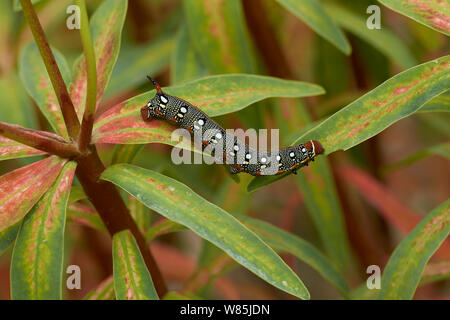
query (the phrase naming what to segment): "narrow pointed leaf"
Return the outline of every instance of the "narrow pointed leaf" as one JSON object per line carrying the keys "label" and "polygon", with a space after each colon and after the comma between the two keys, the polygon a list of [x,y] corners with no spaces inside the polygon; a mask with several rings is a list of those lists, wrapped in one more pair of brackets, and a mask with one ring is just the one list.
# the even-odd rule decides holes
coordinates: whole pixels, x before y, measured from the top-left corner
{"label": "narrow pointed leaf", "polygon": [[450,36],[450,6],[447,0],[423,0],[419,1],[415,0],[377,0],[389,8],[414,20],[420,23],[449,36]]}
{"label": "narrow pointed leaf", "polygon": [[88,293],[84,299],[87,300],[114,300],[115,298],[114,285],[113,276],[111,276],[102,281],[99,286]]}
{"label": "narrow pointed leaf", "polygon": [[403,43],[401,39],[384,26],[379,30],[371,30],[367,28],[366,22],[367,16],[363,15],[360,16],[342,6],[328,2],[324,6],[328,12],[339,26],[370,44],[399,66],[406,69],[412,67],[417,64],[416,60],[414,56],[407,46]]}
{"label": "narrow pointed leaf", "polygon": [[419,110],[419,112],[450,112],[450,91],[446,91],[446,92],[436,97],[427,103],[422,106]]}
{"label": "narrow pointed leaf", "polygon": [[67,217],[69,221],[76,223],[80,225],[87,226],[101,231],[105,231],[107,230],[102,220],[96,211],[90,206],[86,204],[82,203],[73,203],[68,206],[67,213]]}
{"label": "narrow pointed leaf", "polygon": [[66,161],[56,156],[52,156],[8,173],[0,177],[0,231],[4,230],[20,221],[52,184],[57,177],[63,166]]}
{"label": "narrow pointed leaf", "polygon": [[11,244],[15,241],[20,227],[20,223],[18,223],[2,231],[0,231],[0,255],[6,250],[8,249]]}
{"label": "narrow pointed leaf", "polygon": [[28,146],[22,144],[16,141],[12,140],[0,135],[0,161],[3,160],[14,159],[46,154],[45,152]]}
{"label": "narrow pointed leaf", "polygon": [[424,271],[421,278],[420,284],[422,285],[423,284],[450,279],[450,260],[443,260],[441,261],[433,262],[429,262],[425,267]]}
{"label": "narrow pointed leaf", "polygon": [[389,165],[384,168],[383,171],[385,174],[397,169],[402,168],[408,166],[429,156],[434,155],[438,155],[450,160],[450,143],[443,143],[441,144],[435,145],[421,150],[416,152],[397,162]]}
{"label": "narrow pointed leaf", "polygon": [[62,289],[64,242],[64,237],[66,217],[66,208],[72,182],[75,172],[76,162],[68,162],[64,166],[59,175],[51,187],[25,218],[20,228],[14,248],[11,264],[11,299],[32,300],[62,299]]}
{"label": "narrow pointed leaf", "polygon": [[183,1],[184,15],[187,29],[193,46],[202,63],[208,71],[212,74],[235,73],[239,72],[254,73],[256,68],[250,41],[245,22],[244,14],[241,1],[237,0],[219,0],[215,1],[205,0]]}
{"label": "narrow pointed leaf", "polygon": [[148,81],[145,75],[157,75],[163,68],[167,67],[170,61],[170,56],[174,46],[174,35],[170,34],[161,37],[148,45],[130,48],[128,49],[124,48],[120,53],[105,94],[107,96],[125,91],[133,88]]}
{"label": "narrow pointed leaf", "polygon": [[116,233],[113,237],[113,269],[115,293],[118,300],[158,300],[159,298],[154,287],[150,274],[148,270],[134,238],[128,230],[126,230]]}
{"label": "narrow pointed leaf", "polygon": [[[97,104],[100,102],[108,83],[120,50],[121,35],[127,9],[127,0],[108,0],[103,2],[90,19],[90,25],[96,60],[97,78]],[[87,86],[86,62],[83,54],[76,62],[74,66],[74,82],[70,89],[70,94],[79,119],[81,119],[84,111],[86,98]]]}
{"label": "narrow pointed leaf", "polygon": [[428,261],[433,254],[450,234],[450,199],[442,204],[431,212],[403,239],[394,251],[389,260],[383,272],[381,283],[381,289],[379,295],[379,299],[412,299],[425,267]]}
{"label": "narrow pointed leaf", "polygon": [[120,164],[108,168],[103,174],[101,178],[112,182],[128,192],[149,207],[169,219],[184,225],[205,239],[211,242],[224,251],[232,258],[245,267],[269,283],[278,288],[302,299],[309,299],[309,294],[303,283],[296,275],[271,248],[266,245],[260,238],[225,211],[202,198],[185,185],[175,180],[152,171],[126,164]]}
{"label": "narrow pointed leaf", "polygon": [[[21,52],[19,64],[19,70],[20,76],[28,93],[34,100],[50,124],[56,132],[68,140],[68,134],[59,104],[55,93],[37,45],[33,42],[25,46]],[[69,85],[71,78],[70,70],[64,57],[60,52],[53,48],[51,48],[62,76],[66,85]]]}
{"label": "narrow pointed leaf", "polygon": [[393,77],[354,102],[337,112],[327,119],[298,138],[294,143],[314,139],[320,141],[328,154],[338,150],[346,150],[370,138],[399,120],[417,111],[425,103],[446,90],[450,87],[450,56],[446,56],[409,69]]}
{"label": "narrow pointed leaf", "polygon": [[[167,93],[183,99],[198,107],[208,115],[212,117],[222,115],[240,110],[258,101],[272,97],[302,97],[319,95],[325,92],[320,86],[303,82],[284,80],[271,77],[242,74],[210,76],[177,86],[162,89]],[[155,89],[146,93],[139,95],[119,104],[106,112],[97,120],[94,126],[93,139],[94,143],[145,143],[158,142],[173,145],[177,142],[171,141],[172,126],[163,121],[144,122],[141,117],[140,110],[155,94]]]}
{"label": "narrow pointed leaf", "polygon": [[187,30],[185,26],[182,26],[176,38],[173,52],[171,68],[171,83],[177,84],[203,77],[206,75],[206,70],[194,49]]}
{"label": "narrow pointed leaf", "polygon": [[248,227],[255,232],[268,244],[275,249],[292,254],[312,267],[343,294],[347,294],[349,290],[348,285],[337,270],[320,251],[311,244],[297,236],[261,220],[239,215],[240,216],[235,216],[244,223]]}
{"label": "narrow pointed leaf", "polygon": [[329,15],[327,14],[318,0],[305,0],[301,1],[295,0],[276,0],[279,3],[309,26],[318,34],[338,48],[341,51],[347,55],[351,53],[351,47],[343,32],[340,29],[333,21]]}

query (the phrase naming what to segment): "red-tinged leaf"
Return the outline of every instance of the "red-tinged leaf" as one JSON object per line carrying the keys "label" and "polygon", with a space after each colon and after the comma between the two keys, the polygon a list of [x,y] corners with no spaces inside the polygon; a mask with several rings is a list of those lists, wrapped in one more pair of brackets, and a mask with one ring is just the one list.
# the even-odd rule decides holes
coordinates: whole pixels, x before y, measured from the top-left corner
{"label": "red-tinged leaf", "polygon": [[442,33],[450,37],[450,3],[446,0],[378,0],[383,4],[389,8],[418,22]]}
{"label": "red-tinged leaf", "polygon": [[[90,21],[91,30],[95,53],[97,74],[97,105],[100,102],[110,78],[113,69],[119,53],[120,47],[121,35],[127,9],[127,0],[108,0],[103,2],[95,12]],[[70,89],[71,93],[71,97],[78,116],[81,120],[85,107],[87,83],[86,63],[84,55],[77,60],[74,66],[75,75],[73,84]]]}
{"label": "red-tinged leaf", "polygon": [[[244,74],[228,74],[206,77],[176,86],[162,89],[169,94],[184,99],[200,109],[211,117],[222,115],[241,110],[252,104],[267,98],[276,97],[300,97],[320,95],[324,93],[323,89],[317,85],[303,82],[286,80],[272,77]],[[171,136],[174,127],[162,121],[143,122],[140,111],[156,93],[155,89],[121,103],[101,115],[94,125],[93,138],[94,143],[112,143],[129,144],[152,143],[164,143],[172,145],[177,144],[177,140],[172,141]]]}
{"label": "red-tinged leaf", "polygon": [[60,172],[63,166],[67,160],[52,156],[8,173],[0,177],[0,231],[5,229],[21,220],[52,184]]}
{"label": "red-tinged leaf", "polygon": [[[28,93],[34,100],[45,117],[58,134],[65,138],[68,138],[67,130],[64,122],[63,117],[55,92],[38,48],[35,43],[31,43],[24,47],[20,55],[19,68],[20,77]],[[70,84],[71,78],[70,70],[64,57],[58,50],[52,49],[56,62],[66,85]]]}
{"label": "red-tinged leaf", "polygon": [[89,292],[84,299],[87,300],[114,300],[115,298],[113,276],[111,275],[100,283],[98,287]]}
{"label": "red-tinged leaf", "polygon": [[1,135],[0,136],[0,161],[3,160],[21,158],[33,156],[46,154],[45,152],[28,146],[22,144],[13,140],[11,140]]}
{"label": "red-tinged leaf", "polygon": [[[422,220],[422,216],[417,213],[397,199],[389,190],[363,171],[355,167],[346,167],[338,170],[338,173],[340,177],[354,186],[368,202],[378,209],[380,213],[390,224],[403,233],[408,233]],[[447,239],[437,253],[437,255],[443,258],[446,257],[450,257],[450,244]]]}
{"label": "red-tinged leaf", "polygon": [[378,298],[387,300],[412,299],[426,265],[430,258],[443,242],[450,235],[450,200],[447,200],[425,216],[419,224],[401,241],[392,254],[383,272],[381,280],[381,288]]}
{"label": "red-tinged leaf", "polygon": [[69,205],[68,209],[67,214],[69,221],[98,230],[106,231],[106,227],[98,214],[92,207],[86,204],[76,202],[78,203],[73,203]]}
{"label": "red-tinged leaf", "polygon": [[159,300],[158,294],[157,294],[150,274],[146,266],[141,253],[133,236],[129,230],[124,230],[113,235],[113,265],[114,287],[117,300]]}
{"label": "red-tinged leaf", "polygon": [[398,200],[387,188],[383,186],[373,178],[363,171],[355,167],[345,167],[338,170],[338,173],[341,178],[354,186],[368,202],[378,209],[383,216],[389,223],[402,232],[407,233],[413,229],[421,220],[421,216],[410,208]]}
{"label": "red-tinged leaf", "polygon": [[29,300],[62,299],[62,291],[64,252],[64,237],[66,218],[66,208],[76,167],[76,162],[71,161],[65,164],[52,186],[24,219],[15,243],[11,264],[11,299]]}

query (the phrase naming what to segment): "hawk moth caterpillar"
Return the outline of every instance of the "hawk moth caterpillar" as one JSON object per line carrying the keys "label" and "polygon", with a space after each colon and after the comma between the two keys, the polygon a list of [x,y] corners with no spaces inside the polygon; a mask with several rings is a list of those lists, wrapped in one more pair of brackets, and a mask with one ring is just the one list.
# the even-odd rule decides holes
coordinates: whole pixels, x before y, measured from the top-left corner
{"label": "hawk moth caterpillar", "polygon": [[[188,130],[192,135],[194,132],[202,134],[202,145],[203,149],[209,145],[216,144],[221,140],[226,142],[221,151],[223,159],[232,157],[231,165],[227,160],[231,174],[236,174],[241,172],[245,172],[255,176],[271,174],[281,174],[288,171],[295,173],[297,169],[305,166],[317,156],[324,153],[322,145],[317,140],[311,140],[306,143],[281,149],[277,152],[266,153],[253,150],[248,145],[243,143],[233,136],[227,135],[224,129],[218,124],[211,119],[202,111],[188,102],[176,97],[167,94],[163,92],[159,84],[149,76],[146,76],[156,88],[156,94],[141,110],[141,115],[144,121],[151,121],[153,118],[165,120],[181,128]],[[272,164],[276,167],[275,170],[268,171]]]}

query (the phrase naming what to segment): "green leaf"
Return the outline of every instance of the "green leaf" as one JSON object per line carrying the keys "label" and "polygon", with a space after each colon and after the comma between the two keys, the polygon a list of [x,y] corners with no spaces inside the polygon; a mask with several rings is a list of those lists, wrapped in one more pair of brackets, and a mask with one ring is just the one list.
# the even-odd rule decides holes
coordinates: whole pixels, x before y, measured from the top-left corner
{"label": "green leaf", "polygon": [[425,267],[429,259],[442,243],[450,235],[450,199],[442,204],[426,216],[400,243],[394,251],[389,260],[383,272],[381,283],[381,289],[379,295],[379,299],[412,299]]}
{"label": "green leaf", "polygon": [[21,158],[34,156],[46,154],[45,152],[25,145],[13,140],[11,140],[1,135],[0,136],[0,161],[4,160]]}
{"label": "green leaf", "polygon": [[450,55],[420,65],[407,70],[393,77],[344,108],[334,114],[316,126],[294,141],[294,145],[302,141],[307,141],[313,139],[320,141],[325,149],[326,155],[338,150],[346,150],[366,140],[382,131],[397,121],[419,110],[421,106],[450,87]]}
{"label": "green leaf", "polygon": [[82,203],[73,203],[68,206],[67,212],[67,217],[69,221],[74,222],[81,225],[90,227],[101,231],[105,231],[107,230],[102,220],[96,211],[90,206],[86,204]]}
{"label": "green leaf", "polygon": [[241,2],[240,0],[221,0],[217,1],[203,0],[190,0],[182,2],[183,6],[186,24],[192,44],[202,63],[210,73],[214,74],[243,72],[248,73],[255,73],[255,68],[254,59],[247,30],[245,24],[244,15]]}
{"label": "green leaf", "polygon": [[200,78],[206,75],[206,71],[194,49],[187,30],[186,26],[182,25],[176,39],[175,46],[173,51],[171,67],[171,84],[178,84],[183,82]]}
{"label": "green leaf", "polygon": [[423,273],[421,278],[420,285],[422,285],[428,283],[450,279],[450,260],[442,260],[444,261],[430,262],[426,265]]}
{"label": "green leaf", "polygon": [[174,50],[174,36],[172,34],[162,36],[148,45],[130,48],[121,50],[105,95],[108,96],[128,90],[148,81],[145,75],[155,75],[169,65],[171,52]]}
{"label": "green leaf", "polygon": [[436,0],[424,0],[420,1],[410,0],[377,0],[389,8],[414,20],[437,31],[450,36],[450,25],[449,21],[450,17],[450,8],[448,1]]}
{"label": "green leaf", "polygon": [[75,173],[76,162],[68,162],[64,166],[59,175],[51,187],[25,218],[22,224],[14,247],[11,264],[11,299],[32,300],[62,299],[62,280],[63,272],[64,236],[66,216],[66,207],[73,178]]}
{"label": "green leaf", "polygon": [[446,91],[446,92],[436,97],[421,107],[418,112],[450,112],[450,91]]}
{"label": "green leaf", "polygon": [[236,219],[225,211],[197,195],[191,189],[177,181],[152,171],[126,164],[120,164],[108,168],[102,175],[101,178],[112,182],[128,192],[149,207],[169,219],[186,226],[203,238],[211,242],[224,251],[232,258],[245,267],[269,283],[278,288],[302,299],[309,299],[309,294],[302,282],[295,274],[281,259],[276,253]]}
{"label": "green leaf", "polygon": [[113,276],[110,276],[103,281],[102,281],[98,287],[90,291],[84,298],[84,300],[114,300],[115,298]]}
{"label": "green leaf", "polygon": [[395,163],[389,165],[383,168],[383,173],[386,174],[394,170],[408,166],[427,157],[431,155],[439,155],[445,158],[450,159],[450,143],[443,143],[426,148],[416,152],[401,160]]}
{"label": "green leaf", "polygon": [[[110,77],[119,54],[122,30],[127,10],[127,0],[106,0],[98,8],[90,19],[90,25],[96,60],[97,78],[97,105],[99,104],[106,88],[109,82]],[[84,112],[87,89],[87,82],[86,63],[84,55],[80,55],[74,66],[74,82],[70,88],[70,95],[79,119],[81,119]]]}
{"label": "green leaf", "polygon": [[[163,88],[165,92],[183,99],[198,107],[209,116],[213,117],[241,110],[251,104],[272,97],[302,97],[318,95],[324,93],[322,87],[309,83],[286,80],[271,77],[242,74],[232,74],[207,77],[173,87]],[[140,110],[155,94],[155,89],[146,93],[139,95],[117,105],[100,116],[94,125],[93,138],[94,143],[154,143],[158,142],[173,145],[177,144],[177,141],[172,141],[171,136],[174,127],[163,121],[144,122],[141,117]]]}
{"label": "green leaf", "polygon": [[76,202],[83,199],[86,199],[87,197],[85,193],[83,188],[78,186],[72,186],[68,202],[71,203]]}
{"label": "green leaf", "polygon": [[10,245],[15,241],[20,227],[20,223],[18,223],[2,231],[0,231],[0,255],[9,248]]}
{"label": "green leaf", "polygon": [[166,220],[164,221],[156,224],[150,227],[145,234],[146,241],[149,242],[162,235],[164,235],[170,233],[179,231],[186,230],[186,227],[175,222],[170,220]]}
{"label": "green leaf", "polygon": [[133,236],[128,229],[117,233],[113,237],[113,265],[114,285],[116,296],[118,300],[158,300],[159,298],[154,287],[150,274]]}
{"label": "green leaf", "polygon": [[[15,74],[4,74],[4,72],[0,78],[0,95],[2,100],[0,110],[0,117],[1,121],[19,125],[28,128],[32,128],[36,129],[37,127],[36,112],[30,112],[33,108],[32,104],[20,78]],[[1,59],[7,63],[6,58]]]}
{"label": "green leaf", "polygon": [[44,159],[8,173],[0,177],[0,213],[0,232],[19,222],[34,205],[53,183],[57,177],[66,161],[67,160],[52,156]]}
{"label": "green leaf", "polygon": [[[19,60],[19,70],[20,76],[25,87],[30,96],[34,99],[39,108],[55,131],[68,140],[68,134],[59,104],[48,74],[36,43],[32,42],[25,46],[22,51]],[[60,52],[53,48],[52,51],[66,86],[71,82],[71,75],[70,70],[64,57]]]}
{"label": "green leaf", "polygon": [[409,68],[417,64],[416,59],[409,50],[397,36],[388,30],[384,25],[382,29],[371,30],[366,27],[366,16],[359,16],[347,9],[339,5],[334,4],[327,2],[324,6],[327,12],[332,16],[336,23],[346,30],[370,44],[402,68]]}
{"label": "green leaf", "polygon": [[300,1],[296,0],[276,0],[279,3],[309,26],[318,34],[338,48],[341,51],[347,55],[351,54],[351,47],[343,32],[340,29],[327,14],[318,0],[304,0]]}
{"label": "green leaf", "polygon": [[260,220],[244,216],[239,215],[235,216],[244,223],[248,227],[255,232],[268,244],[273,248],[282,251],[287,252],[292,254],[312,267],[327,280],[339,290],[342,294],[347,295],[349,290],[348,285],[337,270],[320,251],[308,242],[295,235],[294,235],[268,223]]}

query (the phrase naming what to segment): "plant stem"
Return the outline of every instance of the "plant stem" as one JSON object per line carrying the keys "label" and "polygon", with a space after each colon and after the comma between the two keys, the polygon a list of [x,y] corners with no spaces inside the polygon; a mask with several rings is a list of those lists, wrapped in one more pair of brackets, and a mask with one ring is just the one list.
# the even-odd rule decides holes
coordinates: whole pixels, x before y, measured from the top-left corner
{"label": "plant stem", "polygon": [[157,292],[160,297],[164,296],[168,291],[160,271],[149,249],[144,237],[139,230],[135,222],[132,218],[119,193],[113,184],[103,180],[98,180],[105,168],[94,148],[88,155],[77,159],[78,164],[76,174],[87,196],[98,212],[109,232],[112,235],[123,230],[128,229],[134,236],[147,266],[149,270]]}
{"label": "plant stem", "polygon": [[74,3],[80,7],[81,15],[81,27],[80,31],[86,64],[87,74],[87,86],[86,105],[81,126],[81,130],[78,143],[80,151],[83,152],[87,149],[91,139],[92,131],[94,120],[94,115],[96,107],[97,89],[97,78],[95,54],[94,51],[88,17],[84,0],[76,0]]}
{"label": "plant stem", "polygon": [[65,158],[73,158],[80,155],[76,145],[66,142],[63,138],[51,133],[29,129],[16,125],[3,122],[0,121],[0,134],[8,138],[19,142],[23,144],[34,148],[43,151]]}
{"label": "plant stem", "polygon": [[77,139],[80,129],[80,125],[74,107],[59,69],[56,62],[36,13],[34,10],[30,0],[20,0],[25,17],[28,22],[34,38],[39,49],[57,97],[69,135],[73,140]]}

